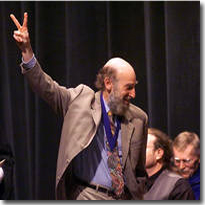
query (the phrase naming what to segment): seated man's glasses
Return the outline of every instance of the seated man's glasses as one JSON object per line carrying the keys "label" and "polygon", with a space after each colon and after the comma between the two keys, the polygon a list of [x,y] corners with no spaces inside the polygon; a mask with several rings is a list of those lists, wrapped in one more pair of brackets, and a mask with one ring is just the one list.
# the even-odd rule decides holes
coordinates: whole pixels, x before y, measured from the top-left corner
{"label": "seated man's glasses", "polygon": [[174,158],[174,162],[176,165],[180,164],[181,160],[183,163],[183,164],[187,165],[187,166],[191,164],[193,160],[194,159],[180,159],[176,157]]}

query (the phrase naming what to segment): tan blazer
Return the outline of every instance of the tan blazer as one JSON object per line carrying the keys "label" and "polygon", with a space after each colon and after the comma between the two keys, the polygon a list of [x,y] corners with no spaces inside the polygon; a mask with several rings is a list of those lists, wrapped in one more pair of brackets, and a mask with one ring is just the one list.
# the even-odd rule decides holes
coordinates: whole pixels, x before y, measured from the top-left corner
{"label": "tan blazer", "polygon": [[[61,115],[64,119],[61,136],[58,156],[56,178],[56,199],[69,199],[69,192],[73,186],[72,181],[72,160],[75,156],[89,145],[95,135],[101,120],[101,115],[100,92],[95,93],[92,89],[85,85],[80,85],[75,88],[70,88],[68,89],[59,85],[46,74],[42,70],[38,62],[37,62],[33,69],[25,70],[21,64],[22,70],[33,90],[39,94],[54,110],[57,113]],[[141,199],[141,194],[139,183],[136,177],[143,177],[145,174],[145,152],[147,137],[147,115],[142,110],[131,104],[129,111],[123,121],[121,126],[122,132],[122,151],[123,171],[126,178],[127,186],[134,199]]]}

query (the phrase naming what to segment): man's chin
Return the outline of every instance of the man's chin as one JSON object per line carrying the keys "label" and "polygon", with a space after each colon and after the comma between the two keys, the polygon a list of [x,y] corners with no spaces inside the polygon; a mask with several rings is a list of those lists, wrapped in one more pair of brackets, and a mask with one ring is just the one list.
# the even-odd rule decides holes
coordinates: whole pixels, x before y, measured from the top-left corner
{"label": "man's chin", "polygon": [[184,178],[188,179],[190,177],[190,173],[181,173],[181,176]]}
{"label": "man's chin", "polygon": [[128,101],[123,100],[119,100],[117,101],[108,103],[108,105],[110,108],[113,114],[120,116],[125,116],[126,113],[129,108],[130,104],[130,102]]}

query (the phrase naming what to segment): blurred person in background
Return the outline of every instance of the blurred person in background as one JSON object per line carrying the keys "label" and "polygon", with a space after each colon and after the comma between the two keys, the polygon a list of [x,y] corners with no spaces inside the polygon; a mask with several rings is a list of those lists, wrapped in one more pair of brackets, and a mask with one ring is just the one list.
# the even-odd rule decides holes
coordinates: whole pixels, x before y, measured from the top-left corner
{"label": "blurred person in background", "polygon": [[11,146],[7,143],[3,137],[2,129],[0,127],[0,200],[13,200],[14,198],[13,176],[14,164],[14,159],[13,154],[11,148]]}
{"label": "blurred person in background", "polygon": [[148,179],[145,183],[145,191],[144,200],[191,200],[195,199],[193,192],[188,181],[178,174],[171,170],[172,148],[172,142],[168,135],[161,131],[155,128],[148,128],[148,135],[146,153],[146,171],[148,175]]}
{"label": "blurred person in background", "polygon": [[200,140],[197,134],[193,132],[184,131],[177,135],[173,142],[173,152],[174,156],[173,159],[174,165],[180,175],[185,178],[188,179],[191,186],[194,192],[195,196],[195,197],[198,201],[200,198]]}

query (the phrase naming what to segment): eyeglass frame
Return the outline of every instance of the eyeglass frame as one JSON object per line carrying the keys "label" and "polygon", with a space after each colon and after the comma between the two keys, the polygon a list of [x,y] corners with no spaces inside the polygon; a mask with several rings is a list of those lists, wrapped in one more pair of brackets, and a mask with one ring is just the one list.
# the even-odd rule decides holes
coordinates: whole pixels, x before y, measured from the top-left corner
{"label": "eyeglass frame", "polygon": [[[173,157],[173,159],[174,163],[179,164],[180,164],[181,160],[183,163],[184,164],[187,166],[191,165],[190,164],[194,159],[181,159],[177,157]],[[197,159],[195,159],[195,161],[196,163]]]}

